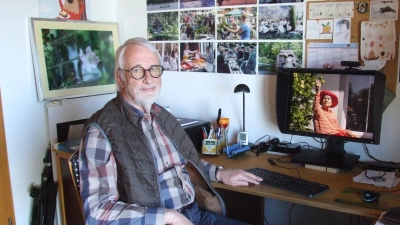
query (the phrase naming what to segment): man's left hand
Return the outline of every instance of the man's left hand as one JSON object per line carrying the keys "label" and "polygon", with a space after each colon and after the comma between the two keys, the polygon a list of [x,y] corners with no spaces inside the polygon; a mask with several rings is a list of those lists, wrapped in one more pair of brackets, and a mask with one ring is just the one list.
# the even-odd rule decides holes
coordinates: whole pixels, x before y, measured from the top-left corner
{"label": "man's left hand", "polygon": [[247,186],[252,183],[258,185],[262,180],[262,178],[254,175],[254,174],[245,171],[240,169],[222,169],[224,170],[219,170],[217,174],[217,179],[225,184],[233,186]]}

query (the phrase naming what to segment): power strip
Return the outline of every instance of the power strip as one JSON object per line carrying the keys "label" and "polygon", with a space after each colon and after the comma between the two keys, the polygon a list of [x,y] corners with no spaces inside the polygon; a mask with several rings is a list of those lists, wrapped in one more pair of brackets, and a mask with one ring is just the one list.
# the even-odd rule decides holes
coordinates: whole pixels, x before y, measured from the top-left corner
{"label": "power strip", "polygon": [[395,172],[400,172],[400,164],[393,163],[377,162],[360,162],[361,165],[364,170],[373,170],[378,171]]}

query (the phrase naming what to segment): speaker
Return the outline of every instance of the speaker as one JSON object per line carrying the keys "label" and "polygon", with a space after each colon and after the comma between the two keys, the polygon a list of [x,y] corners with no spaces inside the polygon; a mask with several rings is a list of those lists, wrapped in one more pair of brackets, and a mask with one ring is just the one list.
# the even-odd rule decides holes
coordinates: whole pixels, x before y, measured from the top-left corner
{"label": "speaker", "polygon": [[256,150],[257,148],[256,154],[258,157],[259,153],[270,151],[272,151],[280,142],[281,141],[277,138],[275,138],[267,142],[261,142],[258,146],[257,144]]}

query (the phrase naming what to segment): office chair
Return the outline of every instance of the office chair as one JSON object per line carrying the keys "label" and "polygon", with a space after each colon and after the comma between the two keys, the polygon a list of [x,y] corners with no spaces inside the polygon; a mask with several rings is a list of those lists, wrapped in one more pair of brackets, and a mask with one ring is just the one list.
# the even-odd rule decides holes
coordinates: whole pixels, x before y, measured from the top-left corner
{"label": "office chair", "polygon": [[80,194],[80,183],[79,168],[78,161],[79,149],[72,154],[68,161],[71,177],[73,181],[76,196],[78,200],[80,213],[82,217],[83,221],[85,221],[84,216],[83,209],[83,205],[82,200]]}

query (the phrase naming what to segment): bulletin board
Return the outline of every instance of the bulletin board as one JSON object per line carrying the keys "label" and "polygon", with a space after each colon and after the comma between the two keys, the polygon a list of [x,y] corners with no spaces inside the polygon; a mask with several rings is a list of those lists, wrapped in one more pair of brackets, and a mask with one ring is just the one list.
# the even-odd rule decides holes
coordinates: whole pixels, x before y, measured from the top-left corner
{"label": "bulletin board", "polygon": [[[371,0],[359,0],[357,1],[322,1],[324,2],[316,1],[310,1],[306,2],[306,8],[307,12],[306,16],[306,20],[310,20],[311,15],[310,12],[310,4],[317,3],[321,3],[338,2],[340,3],[345,2],[354,4],[353,13],[351,20],[351,28],[350,43],[357,43],[361,46],[361,23],[364,21],[370,21],[371,9]],[[398,66],[399,56],[398,52],[399,46],[399,34],[400,24],[398,18],[394,22],[395,29],[394,33],[396,37],[395,42],[394,59],[390,60],[386,60],[386,63],[380,71],[381,72],[386,75],[386,88],[392,92],[396,94],[396,88],[398,80]],[[308,47],[310,43],[333,43],[333,39],[306,39],[306,61],[308,57],[307,45]],[[359,13],[358,10],[359,6],[362,2],[366,3],[366,9],[365,13]],[[358,55],[358,60],[361,64],[361,66],[365,66],[364,62],[361,58],[359,53]],[[396,15],[400,8],[397,3],[396,13]]]}

